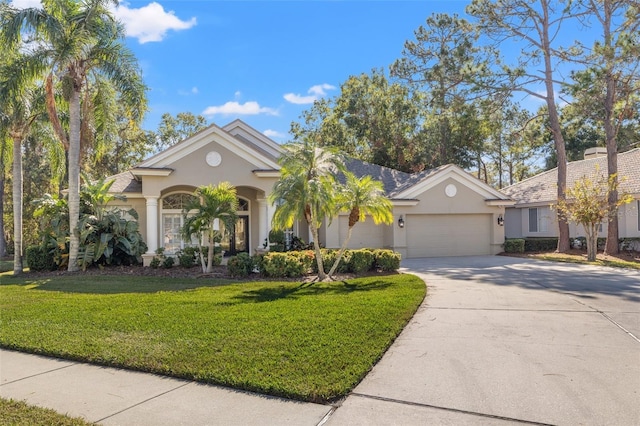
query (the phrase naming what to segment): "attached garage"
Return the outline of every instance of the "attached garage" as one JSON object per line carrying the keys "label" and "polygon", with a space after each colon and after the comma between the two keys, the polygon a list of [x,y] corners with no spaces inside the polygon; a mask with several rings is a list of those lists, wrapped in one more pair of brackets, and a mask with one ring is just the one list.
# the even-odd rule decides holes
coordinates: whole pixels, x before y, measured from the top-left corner
{"label": "attached garage", "polygon": [[492,214],[434,214],[412,215],[408,214],[406,218],[407,240],[407,258],[424,257],[464,256],[475,255],[487,255],[492,254],[491,239]]}

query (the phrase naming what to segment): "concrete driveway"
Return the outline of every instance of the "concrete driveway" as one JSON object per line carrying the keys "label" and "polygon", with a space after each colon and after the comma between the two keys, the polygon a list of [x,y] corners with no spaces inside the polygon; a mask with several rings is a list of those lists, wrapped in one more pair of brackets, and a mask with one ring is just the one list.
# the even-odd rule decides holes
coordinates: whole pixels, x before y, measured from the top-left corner
{"label": "concrete driveway", "polygon": [[420,276],[428,283],[428,295],[416,315],[383,358],[328,420],[329,425],[378,424],[523,424],[586,425],[640,425],[640,272],[581,265],[565,264],[497,256],[481,257],[416,259],[403,261],[403,270]]}

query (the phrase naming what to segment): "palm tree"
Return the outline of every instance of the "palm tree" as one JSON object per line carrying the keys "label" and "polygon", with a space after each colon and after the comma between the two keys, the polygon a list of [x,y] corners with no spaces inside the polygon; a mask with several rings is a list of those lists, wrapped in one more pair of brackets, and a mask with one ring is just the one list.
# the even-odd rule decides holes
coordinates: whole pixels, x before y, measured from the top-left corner
{"label": "palm tree", "polygon": [[284,229],[292,227],[295,221],[304,218],[307,223],[312,236],[318,269],[318,279],[322,281],[327,279],[323,264],[319,241],[319,230],[324,220],[334,218],[336,211],[336,174],[345,168],[342,159],[335,151],[325,148],[321,148],[315,143],[313,138],[307,138],[302,142],[296,143],[285,146],[285,153],[280,157],[281,177],[275,185],[269,197],[270,202],[277,205],[272,222],[273,229]]}
{"label": "palm tree", "polygon": [[14,232],[14,256],[13,275],[20,275],[23,271],[23,186],[22,145],[24,140],[30,132],[32,124],[44,111],[38,108],[38,92],[33,75],[23,72],[25,65],[25,56],[15,51],[8,50],[0,67],[0,108],[3,112],[0,121],[1,133],[12,141],[12,188]]}
{"label": "palm tree", "polygon": [[[1,123],[0,126],[0,258],[4,258],[7,254],[7,242],[5,236],[4,218],[5,204],[5,196],[4,198],[6,177],[11,164],[12,152],[12,145],[8,137],[5,127]],[[2,119],[0,115],[0,123]]]}
{"label": "palm tree", "polygon": [[[200,250],[200,257],[203,273],[213,272],[213,262],[216,237],[222,232],[229,232],[234,228],[237,217],[238,203],[236,189],[228,182],[221,182],[216,186],[210,185],[197,188],[192,199],[184,208],[183,212],[184,216],[183,235],[186,240],[190,240],[192,236],[197,235]],[[202,254],[206,242],[208,246],[208,253],[206,266]],[[216,230],[216,221],[222,224],[221,230]]]}
{"label": "palm tree", "polygon": [[375,224],[385,223],[386,225],[393,223],[393,206],[391,202],[384,194],[384,189],[382,183],[374,180],[371,176],[366,176],[362,178],[356,177],[353,173],[347,172],[345,175],[346,182],[341,189],[339,205],[345,210],[349,211],[348,233],[342,245],[335,261],[328,274],[330,278],[337,268],[352,235],[353,228],[357,223],[365,220],[370,215]]}
{"label": "palm tree", "polygon": [[[31,70],[44,63],[49,72],[44,76],[44,85],[47,96],[47,111],[57,136],[68,153],[69,175],[69,224],[71,232],[68,271],[79,270],[77,263],[79,247],[78,223],[80,210],[80,155],[82,130],[87,128],[87,115],[91,109],[88,105],[88,87],[102,87],[106,84],[113,88],[112,94],[119,93],[121,102],[131,105],[136,105],[134,118],[141,119],[146,107],[145,89],[134,55],[120,42],[124,37],[124,29],[111,13],[108,6],[117,4],[117,0],[88,0],[80,2],[69,0],[42,0],[43,9],[35,8],[16,10],[4,5],[2,28],[5,40],[19,44],[26,33],[38,42],[30,51],[29,56],[34,66],[25,68]],[[62,85],[68,104],[68,135],[60,121],[60,112],[53,93],[56,83]],[[118,130],[105,128],[105,132]]]}

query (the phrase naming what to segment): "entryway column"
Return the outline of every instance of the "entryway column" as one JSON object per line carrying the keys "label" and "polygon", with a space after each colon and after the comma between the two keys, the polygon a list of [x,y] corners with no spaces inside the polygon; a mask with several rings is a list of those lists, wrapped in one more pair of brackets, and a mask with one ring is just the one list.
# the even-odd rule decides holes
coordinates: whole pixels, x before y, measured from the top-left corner
{"label": "entryway column", "polygon": [[258,207],[258,240],[257,249],[262,251],[264,242],[268,237],[269,222],[268,209],[268,200],[264,198],[257,199]]}
{"label": "entryway column", "polygon": [[145,196],[146,204],[146,242],[148,247],[147,254],[154,254],[158,248],[158,196]]}

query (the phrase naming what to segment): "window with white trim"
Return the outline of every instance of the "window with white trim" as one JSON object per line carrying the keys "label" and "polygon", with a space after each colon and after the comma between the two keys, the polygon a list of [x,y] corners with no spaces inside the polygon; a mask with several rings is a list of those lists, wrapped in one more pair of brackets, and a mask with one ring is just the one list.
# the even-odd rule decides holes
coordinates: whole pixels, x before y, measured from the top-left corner
{"label": "window with white trim", "polygon": [[188,246],[197,245],[197,240],[193,237],[191,241],[184,241],[181,233],[184,222],[183,209],[194,197],[192,194],[184,193],[176,193],[165,196],[162,200],[161,220],[162,232],[162,247],[164,247],[165,253],[169,255],[174,254],[178,251]]}
{"label": "window with white trim", "polygon": [[546,222],[544,217],[542,213],[544,209],[540,208],[529,208],[528,216],[529,218],[529,232],[532,233],[547,232]]}

